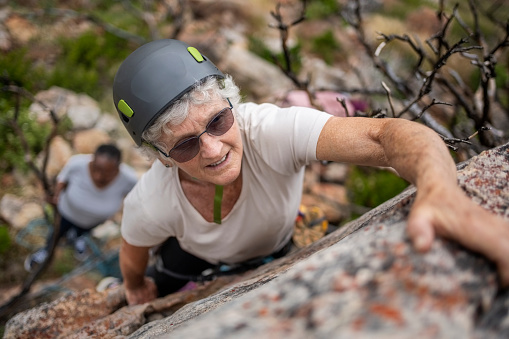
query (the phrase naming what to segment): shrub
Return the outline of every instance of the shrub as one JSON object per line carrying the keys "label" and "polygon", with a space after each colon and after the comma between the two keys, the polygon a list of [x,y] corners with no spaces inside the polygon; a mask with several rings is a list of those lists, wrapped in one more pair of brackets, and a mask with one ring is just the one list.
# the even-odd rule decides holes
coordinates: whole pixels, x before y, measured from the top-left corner
{"label": "shrub", "polygon": [[[29,167],[25,158],[25,150],[21,140],[13,127],[14,119],[14,108],[10,106],[10,102],[4,99],[0,99],[0,133],[3,137],[0,140],[0,174],[11,171],[16,168],[24,172],[28,171]],[[40,151],[44,149],[45,142],[50,132],[50,126],[38,124],[37,122],[30,118],[27,108],[21,108],[16,125],[18,126],[24,137],[30,150],[30,155],[34,158]]]}
{"label": "shrub", "polygon": [[306,15],[310,20],[323,18],[333,14],[337,13],[339,9],[338,0],[321,0],[319,1],[312,1],[308,6],[306,11]]}
{"label": "shrub", "polygon": [[[249,50],[260,57],[274,64],[274,56],[281,66],[286,67],[286,63],[284,59],[284,53],[279,53],[275,56],[269,49],[260,39],[251,36],[249,39]],[[298,73],[300,69],[302,64],[300,56],[301,49],[301,45],[302,44],[298,43],[294,46],[289,48],[289,55],[291,60],[291,64],[292,70],[296,73]]]}
{"label": "shrub", "polygon": [[340,50],[340,44],[335,40],[334,34],[331,30],[327,30],[327,31],[313,39],[312,46],[312,51],[320,56],[327,64],[331,65],[334,61],[335,57],[335,53]]}
{"label": "shrub", "polygon": [[0,254],[4,254],[5,253],[10,249],[11,245],[11,239],[9,233],[8,227],[5,225],[0,225]]}
{"label": "shrub", "polygon": [[389,171],[385,170],[381,170],[374,168],[369,168],[354,166],[347,181],[347,188],[350,196],[350,200],[353,204],[373,208],[379,205],[402,192],[408,185],[408,182]]}

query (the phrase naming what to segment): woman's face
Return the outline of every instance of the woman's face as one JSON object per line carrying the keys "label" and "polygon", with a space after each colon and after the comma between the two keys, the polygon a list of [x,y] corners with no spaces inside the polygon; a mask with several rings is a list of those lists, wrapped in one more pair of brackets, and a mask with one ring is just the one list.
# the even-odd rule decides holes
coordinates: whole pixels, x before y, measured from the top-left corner
{"label": "woman's face", "polygon": [[[189,161],[180,163],[176,162],[178,167],[189,175],[199,180],[208,182],[218,185],[225,185],[233,182],[240,174],[243,150],[243,146],[239,129],[236,120],[232,126],[225,134],[218,136],[211,135],[207,133],[203,133],[199,139],[200,145],[200,149],[197,155]],[[201,134],[205,130],[208,123],[225,107],[229,107],[229,103],[225,100],[218,100],[206,105],[195,106],[191,107],[188,116],[180,125],[169,126],[173,133],[172,137],[163,136],[161,141],[165,143],[171,149],[178,143],[184,139]]]}
{"label": "woman's face", "polygon": [[105,155],[94,155],[93,160],[89,164],[90,173],[92,180],[96,186],[96,187],[101,189],[109,185],[117,176],[119,172],[119,165],[118,161],[112,159]]}

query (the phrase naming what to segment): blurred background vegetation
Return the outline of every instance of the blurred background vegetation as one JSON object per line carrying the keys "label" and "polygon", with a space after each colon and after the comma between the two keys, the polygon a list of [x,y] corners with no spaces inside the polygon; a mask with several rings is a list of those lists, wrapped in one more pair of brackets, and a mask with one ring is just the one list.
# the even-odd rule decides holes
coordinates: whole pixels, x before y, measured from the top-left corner
{"label": "blurred background vegetation", "polygon": [[[116,70],[123,59],[138,46],[155,38],[177,37],[181,18],[188,15],[197,17],[201,13],[187,13],[200,5],[200,1],[141,0],[137,1],[110,0],[106,1],[34,0],[4,1],[3,7],[20,17],[28,20],[39,31],[32,35],[32,39],[23,42],[15,41],[0,57],[0,75],[4,86],[11,84],[21,87],[33,94],[53,86],[58,86],[80,93],[85,93],[99,102],[103,111],[112,111],[111,98],[111,85]],[[341,13],[353,3],[359,3],[369,15],[363,31],[391,33],[399,30],[412,19],[417,30],[426,31],[428,23],[417,17],[426,9],[437,11],[442,4],[451,13],[456,3],[447,1],[358,1],[316,0],[312,1],[260,1],[258,5],[267,12],[272,11],[277,4],[296,7],[305,5],[305,21],[307,25],[321,25],[320,29],[311,30],[316,36],[307,36],[305,29],[300,30],[294,29],[292,38],[294,42],[289,49],[293,73],[298,74],[301,68],[301,56],[310,55],[321,58],[329,65],[345,68],[351,55],[362,53],[362,48],[352,49],[340,40],[351,29]],[[15,165],[24,168],[19,144],[9,131],[9,121],[13,115],[13,107],[19,106],[19,122],[27,136],[34,153],[40,152],[43,145],[41,141],[49,132],[43,127],[36,129],[26,112],[31,100],[20,100],[5,90],[0,93],[0,131],[5,137],[0,142],[0,174],[11,170]],[[500,42],[507,33],[500,29],[509,16],[509,10],[504,1],[471,1],[470,6],[476,5],[488,14],[478,15],[477,22],[487,46],[493,46]],[[384,62],[396,63],[394,70],[406,82],[416,77],[414,68],[418,57],[405,42],[395,41],[384,48]],[[251,19],[248,37],[250,50],[271,63],[276,59],[283,65],[283,52],[274,53],[257,31],[271,22]],[[496,85],[500,92],[498,98],[508,114],[509,60],[506,51],[494,66]],[[465,67],[465,60],[449,60],[449,65],[461,78],[473,93],[478,89],[482,74],[474,67]],[[452,23],[448,32],[448,41],[455,41],[466,35],[464,27],[457,23]],[[448,129],[470,119],[463,110],[459,110],[446,122]],[[474,18],[466,3],[455,10],[467,24],[472,25]],[[369,98],[372,111],[386,99],[383,91]],[[66,32],[65,21],[78,22],[82,27],[77,32]],[[374,48],[379,42],[367,38]],[[429,70],[432,65],[425,62],[423,68]],[[147,13],[153,16],[152,21],[146,19]],[[395,98],[405,94],[395,92]],[[487,53],[472,50],[468,53]],[[192,25],[192,19],[188,19],[188,25]],[[468,45],[475,44],[474,38]]]}

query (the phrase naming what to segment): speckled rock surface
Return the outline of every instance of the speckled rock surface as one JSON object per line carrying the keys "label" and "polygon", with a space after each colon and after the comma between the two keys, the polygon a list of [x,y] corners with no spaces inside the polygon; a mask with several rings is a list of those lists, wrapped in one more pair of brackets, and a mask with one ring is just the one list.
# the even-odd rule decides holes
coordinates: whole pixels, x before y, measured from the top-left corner
{"label": "speckled rock surface", "polygon": [[[312,246],[315,253],[304,259],[301,252],[285,260],[298,262],[289,269],[283,261],[259,273],[258,277],[238,284],[206,299],[187,305],[172,316],[147,324],[128,338],[198,337],[203,338],[426,338],[509,338],[509,292],[498,290],[495,267],[482,257],[448,241],[437,240],[429,253],[422,255],[413,251],[405,234],[405,220],[413,198],[413,191],[409,190]],[[459,183],[474,200],[489,209],[508,218],[509,214],[509,148],[507,145],[484,153],[466,164],[460,166]]]}
{"label": "speckled rock surface", "polygon": [[13,338],[56,338],[69,333],[106,316],[117,310],[125,301],[123,294],[119,289],[113,293],[100,293],[90,290],[86,290],[79,293],[72,293],[66,296],[61,297],[51,302],[42,304],[27,311],[18,314],[8,321],[4,335],[4,339]]}
{"label": "speckled rock surface", "polygon": [[[429,253],[424,255],[414,252],[405,235],[405,222],[415,191],[409,188],[403,193],[335,232],[300,250],[243,275],[223,277],[190,291],[180,292],[140,306],[126,306],[121,288],[102,293],[87,291],[70,295],[21,313],[9,320],[4,338],[167,338],[374,338],[509,338],[509,291],[498,291],[497,277],[494,265],[482,257],[448,241],[437,240]],[[509,144],[486,152],[459,167],[459,183],[474,201],[509,220]]]}

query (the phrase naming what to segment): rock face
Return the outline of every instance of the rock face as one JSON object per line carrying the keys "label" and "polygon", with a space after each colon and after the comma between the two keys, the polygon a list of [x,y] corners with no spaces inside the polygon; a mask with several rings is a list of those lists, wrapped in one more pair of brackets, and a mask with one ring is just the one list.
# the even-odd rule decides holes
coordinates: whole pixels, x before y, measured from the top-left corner
{"label": "rock face", "polygon": [[[274,268],[248,282],[232,286],[218,294],[185,307],[166,319],[146,325],[129,338],[185,337],[216,338],[286,337],[297,338],[412,338],[467,338],[509,337],[509,293],[502,291],[497,294],[497,278],[493,266],[485,259],[451,242],[437,240],[429,253],[422,255],[413,251],[405,236],[405,222],[413,197],[413,189],[404,193],[312,246],[315,253],[283,272],[284,261],[297,260],[291,257],[279,263],[280,268]],[[496,213],[509,217],[509,145],[483,153],[474,159],[460,171],[459,182],[473,199]],[[206,313],[197,318],[197,313]]]}
{"label": "rock face", "polygon": [[[4,338],[41,337],[50,330],[54,337],[84,338],[91,336],[107,338],[165,338],[169,336],[179,338],[282,338],[412,338],[509,338],[509,292],[498,290],[496,270],[488,260],[454,243],[437,239],[430,252],[423,255],[414,251],[405,235],[406,218],[415,193],[414,189],[409,189],[400,195],[306,248],[240,276],[222,278],[191,291],[180,292],[141,306],[124,306],[117,311],[110,307],[112,314],[105,316],[90,309],[90,323],[49,328],[45,320],[50,309],[55,309],[61,304],[79,300],[75,294],[17,315],[8,322]],[[472,199],[488,209],[509,219],[509,144],[486,152],[459,166],[459,182]],[[69,317],[72,313],[69,307],[69,312],[55,313],[54,323],[63,324],[57,317]],[[97,308],[97,302],[80,302],[80,306]],[[121,290],[111,290],[110,295],[119,296]],[[93,293],[88,295],[91,301],[99,297]],[[158,319],[144,324],[145,319]],[[123,305],[115,298],[117,307]]]}

